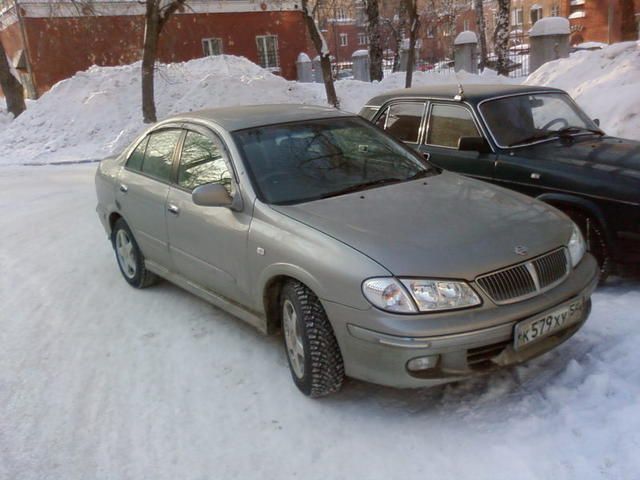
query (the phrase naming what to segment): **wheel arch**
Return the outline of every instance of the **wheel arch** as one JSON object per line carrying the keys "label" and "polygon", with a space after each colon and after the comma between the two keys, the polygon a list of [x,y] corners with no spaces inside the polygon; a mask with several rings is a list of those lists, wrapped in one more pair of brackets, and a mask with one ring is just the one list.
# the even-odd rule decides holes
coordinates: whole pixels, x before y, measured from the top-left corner
{"label": "wheel arch", "polygon": [[613,244],[613,236],[605,216],[599,206],[593,201],[580,197],[568,194],[556,193],[545,193],[536,198],[564,212],[567,210],[574,210],[593,217],[601,226],[605,233],[606,239],[609,244]]}
{"label": "wheel arch", "polygon": [[322,287],[315,277],[305,270],[297,266],[289,264],[276,264],[266,269],[261,276],[258,285],[259,298],[257,303],[263,307],[266,321],[266,330],[267,334],[273,334],[279,330],[281,322],[279,311],[279,306],[280,296],[282,289],[286,282],[291,280],[300,282],[308,288],[319,298],[323,298],[323,291]]}

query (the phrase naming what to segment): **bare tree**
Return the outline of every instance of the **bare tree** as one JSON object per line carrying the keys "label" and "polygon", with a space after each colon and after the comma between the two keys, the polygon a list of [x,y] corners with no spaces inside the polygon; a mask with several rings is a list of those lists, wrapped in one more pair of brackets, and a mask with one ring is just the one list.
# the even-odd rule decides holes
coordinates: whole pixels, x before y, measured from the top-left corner
{"label": "bare tree", "polygon": [[0,40],[0,86],[5,97],[8,111],[15,117],[19,116],[26,108],[24,97],[24,91],[21,84],[12,73],[4,47]]}
{"label": "bare tree", "polygon": [[497,58],[497,63],[496,68],[498,75],[508,76],[508,64],[507,66],[508,56],[509,28],[510,0],[497,0],[498,4],[498,8],[496,21],[496,25],[494,33],[494,47]]}
{"label": "bare tree", "polygon": [[335,108],[339,108],[339,101],[335,89],[333,77],[331,69],[330,51],[326,42],[315,19],[316,10],[318,6],[318,1],[311,9],[309,5],[309,0],[302,0],[301,4],[302,10],[310,37],[319,56],[327,98],[327,102]]}
{"label": "bare tree", "polygon": [[420,21],[417,6],[418,0],[404,0],[408,17],[409,31],[409,46],[407,58],[407,66],[405,82],[405,88],[410,88],[412,84],[412,79],[415,62],[415,49],[417,41],[417,36],[420,25]]}
{"label": "bare tree", "polygon": [[478,34],[479,54],[479,66],[480,72],[484,70],[487,59],[486,25],[485,22],[483,4],[483,0],[475,0],[475,7],[476,25]]}
{"label": "bare tree", "polygon": [[162,30],[173,13],[184,8],[187,0],[145,0],[145,27],[142,60],[142,109],[144,122],[149,123],[157,121],[154,93],[154,74],[157,57],[159,40]]}
{"label": "bare tree", "polygon": [[406,27],[407,18],[406,13],[406,2],[402,0],[395,2],[390,2],[386,0],[382,2],[383,14],[380,21],[383,26],[386,37],[386,43],[391,45],[394,54],[392,71],[397,73],[400,69],[400,54],[404,31]]}
{"label": "bare tree", "polygon": [[383,70],[382,66],[383,56],[383,49],[381,40],[379,2],[379,0],[363,0],[365,6],[367,17],[367,34],[369,39],[370,75],[371,80],[381,81],[383,77]]}

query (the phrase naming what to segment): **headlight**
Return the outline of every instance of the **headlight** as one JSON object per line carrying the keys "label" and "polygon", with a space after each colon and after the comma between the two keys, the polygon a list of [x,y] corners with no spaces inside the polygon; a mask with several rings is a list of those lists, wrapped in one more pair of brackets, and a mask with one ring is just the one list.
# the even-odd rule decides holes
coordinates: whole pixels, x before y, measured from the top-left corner
{"label": "headlight", "polygon": [[373,278],[365,281],[362,286],[363,294],[374,306],[387,311],[399,313],[411,313],[416,312],[416,308],[403,287],[393,278],[385,277],[383,278]]}
{"label": "headlight", "polygon": [[467,283],[454,281],[442,280],[414,279],[403,279],[402,283],[406,286],[416,302],[420,311],[432,311],[464,308],[474,306],[481,304],[481,300],[475,292]]}
{"label": "headlight", "polygon": [[471,307],[481,304],[481,300],[470,286],[464,282],[441,280],[419,279],[400,279],[400,283],[394,278],[387,277],[383,278],[375,278],[365,281],[362,288],[365,296],[372,304],[381,309],[396,313],[403,313],[428,312]]}
{"label": "headlight", "polygon": [[569,250],[570,255],[572,264],[573,267],[577,266],[583,257],[585,253],[586,249],[586,245],[582,234],[578,226],[574,224],[573,227],[573,231],[571,237],[567,246]]}

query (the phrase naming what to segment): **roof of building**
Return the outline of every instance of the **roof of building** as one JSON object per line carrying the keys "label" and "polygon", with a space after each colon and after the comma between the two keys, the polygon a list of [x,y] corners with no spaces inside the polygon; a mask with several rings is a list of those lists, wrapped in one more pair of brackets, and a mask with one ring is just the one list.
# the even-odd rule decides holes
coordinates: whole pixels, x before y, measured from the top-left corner
{"label": "roof of building", "polygon": [[191,118],[214,122],[228,131],[233,131],[262,126],[283,123],[329,118],[354,116],[333,108],[299,104],[268,104],[266,105],[257,105],[225,107],[196,111],[177,115],[170,120]]}
{"label": "roof of building", "polygon": [[[368,101],[366,105],[378,106],[394,98],[424,98],[453,99],[459,92],[459,87],[455,84],[439,84],[403,89],[389,91],[375,97]],[[551,91],[556,92],[561,91],[555,88],[521,85],[503,84],[462,84],[464,100],[476,103],[486,99],[500,96],[530,92]]]}

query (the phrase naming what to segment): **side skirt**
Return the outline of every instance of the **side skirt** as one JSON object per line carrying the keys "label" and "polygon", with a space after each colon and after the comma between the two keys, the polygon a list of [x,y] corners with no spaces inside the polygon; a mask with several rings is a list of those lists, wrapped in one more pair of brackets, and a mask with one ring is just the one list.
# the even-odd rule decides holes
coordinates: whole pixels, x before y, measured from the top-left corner
{"label": "side skirt", "polygon": [[183,289],[216,306],[251,325],[264,334],[267,334],[267,323],[265,318],[254,313],[246,309],[240,305],[225,298],[188,280],[179,274],[172,272],[156,263],[145,259],[145,265],[147,269]]}

